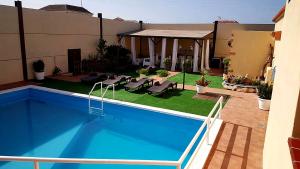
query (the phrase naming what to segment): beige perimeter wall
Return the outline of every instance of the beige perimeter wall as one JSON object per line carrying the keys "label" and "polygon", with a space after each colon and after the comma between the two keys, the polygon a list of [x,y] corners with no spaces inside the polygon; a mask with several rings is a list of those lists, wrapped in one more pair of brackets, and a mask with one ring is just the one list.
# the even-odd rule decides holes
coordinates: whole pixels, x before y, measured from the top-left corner
{"label": "beige perimeter wall", "polygon": [[[300,137],[299,134],[299,128],[300,124],[299,119],[295,119],[295,115],[300,115],[299,95],[300,91],[300,33],[299,29],[300,27],[300,18],[294,16],[300,16],[300,0],[292,0],[286,4],[285,16],[282,24],[282,35],[280,47],[276,51],[276,71],[271,106],[266,134],[266,138],[264,146],[263,165],[265,169],[293,169],[287,141],[289,137],[293,136],[293,131],[298,134],[296,137]],[[294,131],[298,129],[298,133]]]}
{"label": "beige perimeter wall", "polygon": [[230,47],[228,46],[228,42],[231,38],[232,40],[232,35],[233,31],[273,31],[274,29],[274,24],[247,24],[227,23],[219,23],[218,26],[217,36],[216,43],[215,55],[221,57],[228,57],[230,54]]}
{"label": "beige perimeter wall", "polygon": [[[99,26],[100,26],[99,18],[93,17],[85,14],[70,12],[53,12],[31,9],[23,9],[24,26],[28,73],[28,77],[33,79],[33,73],[32,64],[35,60],[42,59],[45,63],[45,71],[46,75],[51,75],[55,66],[58,66],[64,72],[68,72],[68,62],[67,53],[68,49],[81,48],[81,58],[84,59],[91,53],[95,53],[97,42],[100,36]],[[23,80],[19,36],[17,11],[15,7],[5,6],[0,6],[0,23],[5,23],[0,25],[0,84],[9,83]],[[121,22],[108,19],[103,19],[103,31],[104,37],[108,42],[110,44],[117,43],[117,38],[116,34],[123,32],[135,30],[139,28],[139,24],[134,22]]]}
{"label": "beige perimeter wall", "polygon": [[17,21],[18,17],[16,8],[3,6],[0,6],[0,23],[4,23],[6,24],[1,24],[0,29],[0,84],[12,82],[19,81],[23,80],[22,70],[22,66],[20,50],[19,36],[18,23]]}
{"label": "beige perimeter wall", "polygon": [[[46,65],[45,70],[47,75],[51,74],[55,66],[60,67],[64,73],[68,71],[67,49],[81,48],[82,59],[87,57],[91,53],[95,53],[96,45],[99,38],[99,19],[85,14],[70,12],[53,12],[30,9],[24,9],[24,24],[26,48],[28,71],[28,77],[33,78],[32,62],[38,59],[43,59]],[[23,80],[18,28],[18,22],[17,11],[15,7],[6,6],[0,5],[0,23],[5,23],[0,25],[0,84],[9,83]],[[216,45],[216,56],[225,57],[229,56],[229,48],[227,43],[231,36],[233,30],[273,30],[274,25],[270,24],[264,25],[248,24],[227,24],[219,23]],[[107,19],[103,19],[103,28],[104,38],[110,44],[118,43],[117,34],[119,33],[132,31],[140,29],[138,22],[123,21],[119,21]],[[214,24],[144,24],[144,29],[171,29],[194,30],[213,30]],[[142,53],[146,58],[148,54],[148,43],[147,39],[142,39]],[[173,39],[169,39],[167,43],[167,57],[172,54]],[[193,40],[179,40],[180,46],[187,47],[193,44]],[[140,54],[139,38],[136,38],[136,44],[137,54]],[[160,54],[161,46],[159,42],[156,52]],[[130,49],[130,42],[127,38],[126,44]]]}
{"label": "beige perimeter wall", "polygon": [[233,35],[234,39],[232,45],[230,58],[231,60],[230,70],[231,69],[233,70],[233,74],[238,75],[244,75],[248,74],[250,77],[254,78],[260,75],[261,71],[263,70],[263,66],[267,59],[270,54],[270,45],[273,45],[274,40],[273,39],[271,31],[233,31]]}
{"label": "beige perimeter wall", "polygon": [[[228,46],[228,42],[232,37],[232,32],[235,31],[239,30],[256,31],[273,31],[274,29],[274,24],[247,24],[227,23],[219,23],[218,25],[216,42],[215,55],[215,56],[220,57],[228,57],[230,54],[230,47]],[[214,29],[214,24],[212,23],[210,24],[145,24],[144,27],[146,29],[156,29],[187,30],[209,30],[213,31]],[[193,44],[193,40],[181,40],[183,41],[179,42],[182,46],[187,46]],[[167,49],[171,49],[172,47],[172,41],[169,42],[171,43],[167,43]]]}

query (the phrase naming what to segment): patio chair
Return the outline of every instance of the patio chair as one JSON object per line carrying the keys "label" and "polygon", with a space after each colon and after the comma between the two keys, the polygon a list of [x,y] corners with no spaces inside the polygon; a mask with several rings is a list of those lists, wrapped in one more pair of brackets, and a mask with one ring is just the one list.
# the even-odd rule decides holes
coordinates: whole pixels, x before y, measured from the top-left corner
{"label": "patio chair", "polygon": [[120,84],[125,82],[126,84],[131,78],[131,76],[127,76],[123,75],[117,76],[111,75],[113,76],[110,76],[107,80],[103,81],[103,84],[106,85],[110,85],[114,84],[115,86],[120,85]]}
{"label": "patio chair", "polygon": [[93,84],[97,82],[105,80],[110,75],[106,73],[91,72],[93,73],[89,73],[87,76],[83,77],[80,79],[82,83]]}
{"label": "patio chair", "polygon": [[156,82],[153,86],[148,89],[148,93],[150,94],[157,95],[161,94],[170,89],[177,89],[177,82],[172,82],[167,80],[160,84],[159,82]]}
{"label": "patio chair", "polygon": [[129,83],[124,86],[125,88],[125,90],[130,91],[138,90],[145,87],[146,85],[149,86],[153,86],[153,79],[144,78],[140,78],[142,79],[139,79],[137,82],[136,79],[132,79],[130,83]]}

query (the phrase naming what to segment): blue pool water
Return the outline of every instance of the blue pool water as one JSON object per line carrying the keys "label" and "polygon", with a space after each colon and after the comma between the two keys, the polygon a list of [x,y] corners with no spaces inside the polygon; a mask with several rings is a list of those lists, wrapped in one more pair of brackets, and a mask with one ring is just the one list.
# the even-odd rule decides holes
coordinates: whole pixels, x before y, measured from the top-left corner
{"label": "blue pool water", "polygon": [[[175,116],[118,104],[108,103],[104,103],[104,112],[105,116],[93,115],[88,112],[88,99],[61,94],[30,88],[7,93],[0,94],[0,155],[13,156],[50,157],[73,158],[85,158],[126,159],[155,160],[178,160],[196,132],[204,121]],[[164,169],[176,167],[145,166],[119,165],[53,164],[53,163],[40,163],[40,169],[147,169]],[[32,169],[33,164],[30,162],[0,162],[0,169]],[[99,105],[99,102],[93,101],[92,105]]]}

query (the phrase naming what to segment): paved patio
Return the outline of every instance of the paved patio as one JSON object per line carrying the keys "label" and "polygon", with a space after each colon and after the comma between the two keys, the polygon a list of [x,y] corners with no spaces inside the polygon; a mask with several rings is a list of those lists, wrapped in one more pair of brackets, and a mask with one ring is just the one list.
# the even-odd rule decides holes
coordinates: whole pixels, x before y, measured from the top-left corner
{"label": "paved patio", "polygon": [[[205,91],[215,93],[227,94],[231,96],[224,108],[221,117],[225,122],[214,145],[211,153],[209,157],[206,162],[205,169],[262,169],[262,162],[263,148],[267,123],[268,116],[268,112],[258,109],[257,96],[255,93],[245,93],[221,89],[217,89],[207,88]],[[186,88],[194,87],[195,86],[190,86]]]}
{"label": "paved patio", "polygon": [[28,85],[37,85],[40,83],[29,81],[20,81],[18,82],[17,82],[5,84],[0,85],[0,91],[3,90],[11,89],[13,88],[20,87]]}
{"label": "paved patio", "polygon": [[[205,88],[205,92],[230,95],[230,98],[223,109],[221,117],[224,121],[224,124],[219,132],[219,136],[216,140],[209,157],[206,162],[204,169],[262,169],[262,159],[264,142],[268,116],[268,111],[263,111],[258,108],[257,97],[256,93],[246,93],[222,89],[209,88]],[[191,90],[195,90],[195,86],[185,85],[185,89]],[[181,83],[177,87],[182,88]]]}

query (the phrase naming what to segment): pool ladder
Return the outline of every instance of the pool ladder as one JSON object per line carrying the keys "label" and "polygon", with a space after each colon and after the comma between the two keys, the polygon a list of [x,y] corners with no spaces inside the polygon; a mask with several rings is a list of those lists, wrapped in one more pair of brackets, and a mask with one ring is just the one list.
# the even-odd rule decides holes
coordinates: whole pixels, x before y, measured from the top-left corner
{"label": "pool ladder", "polygon": [[[90,89],[89,96],[89,100],[88,104],[89,108],[89,113],[92,114],[99,114],[103,116],[104,115],[103,111],[104,111],[103,103],[104,101],[104,97],[107,91],[111,86],[113,90],[113,100],[115,97],[115,86],[114,84],[108,85],[106,87],[103,93],[103,83],[101,82],[97,82],[97,84],[96,82],[91,90]],[[101,91],[100,96],[101,100],[99,101],[101,102],[100,107],[95,107],[91,106],[91,95],[97,85],[99,85],[100,83],[100,93]]]}

